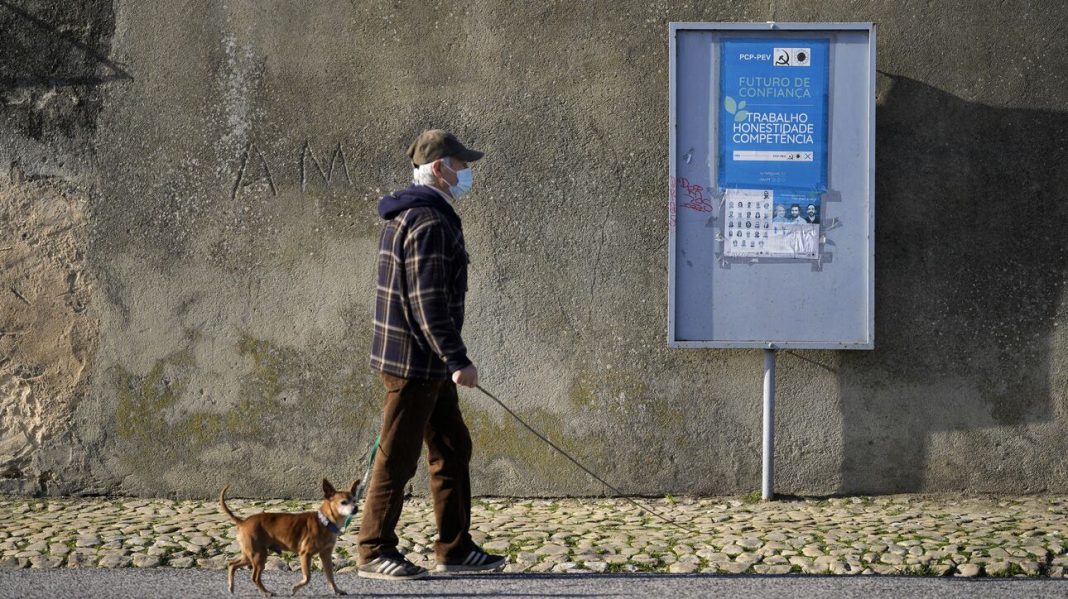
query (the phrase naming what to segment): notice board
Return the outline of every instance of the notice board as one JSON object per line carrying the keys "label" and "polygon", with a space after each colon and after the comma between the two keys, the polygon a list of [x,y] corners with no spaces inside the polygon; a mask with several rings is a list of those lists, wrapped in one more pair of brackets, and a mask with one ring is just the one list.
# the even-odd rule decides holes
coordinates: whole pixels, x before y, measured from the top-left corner
{"label": "notice board", "polygon": [[865,349],[874,348],[874,226],[875,26],[870,23],[671,23],[669,27],[669,283],[668,342],[671,347]]}

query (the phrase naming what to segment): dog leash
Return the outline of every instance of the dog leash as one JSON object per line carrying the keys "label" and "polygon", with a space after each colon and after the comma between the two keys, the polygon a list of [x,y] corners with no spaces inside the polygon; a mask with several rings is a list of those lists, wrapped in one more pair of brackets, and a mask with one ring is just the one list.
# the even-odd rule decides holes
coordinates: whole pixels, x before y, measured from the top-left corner
{"label": "dog leash", "polygon": [[625,496],[623,492],[612,485],[583,465],[561,448],[528,424],[503,402],[480,385],[476,385],[477,389],[494,401],[517,421],[533,434],[566,458],[587,474],[614,492],[620,498],[667,523],[689,533],[697,533],[697,531],[681,524],[641,504],[629,497]]}
{"label": "dog leash", "polygon": [[[626,495],[619,489],[612,485],[583,465],[568,453],[539,432],[526,422],[503,402],[480,385],[476,385],[477,389],[494,401],[526,429],[566,458],[588,475],[613,491],[620,498],[628,502],[641,510],[654,516],[659,519],[688,533],[696,533],[697,531],[679,523],[639,503]],[[375,439],[371,450],[367,469],[360,483],[357,488],[356,501],[360,500],[366,488],[380,442],[380,436]],[[351,513],[346,520],[343,531],[347,528],[352,517]]]}
{"label": "dog leash", "polygon": [[[362,497],[370,477],[374,462],[380,443],[380,436],[377,436],[374,442],[369,456],[367,468],[357,488],[354,499],[354,503],[358,503]],[[348,527],[356,510],[354,509],[347,517],[340,531],[344,532]]]}

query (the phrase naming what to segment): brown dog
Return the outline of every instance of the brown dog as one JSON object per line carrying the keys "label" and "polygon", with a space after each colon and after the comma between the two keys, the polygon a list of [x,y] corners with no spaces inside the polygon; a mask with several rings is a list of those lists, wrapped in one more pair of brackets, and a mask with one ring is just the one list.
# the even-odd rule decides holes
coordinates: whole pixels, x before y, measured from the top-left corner
{"label": "brown dog", "polygon": [[225,504],[225,496],[228,486],[224,487],[220,495],[221,510],[237,525],[237,538],[242,550],[242,556],[228,562],[228,590],[233,594],[234,570],[249,565],[252,569],[251,579],[265,597],[274,595],[260,582],[268,552],[292,551],[299,556],[303,577],[292,589],[294,593],[310,581],[311,560],[316,553],[320,556],[323,570],[329,584],[335,594],[345,595],[334,583],[332,553],[341,528],[346,520],[356,510],[356,493],[359,482],[354,482],[349,491],[337,491],[326,478],[322,480],[324,500],[318,512],[288,513],[259,513],[243,519],[236,517]]}

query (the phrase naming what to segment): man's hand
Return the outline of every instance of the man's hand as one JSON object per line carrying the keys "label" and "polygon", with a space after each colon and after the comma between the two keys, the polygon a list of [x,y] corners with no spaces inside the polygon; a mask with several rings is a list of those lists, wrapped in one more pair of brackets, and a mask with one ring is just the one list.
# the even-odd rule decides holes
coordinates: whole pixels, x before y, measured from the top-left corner
{"label": "man's hand", "polygon": [[452,378],[453,382],[459,385],[473,388],[478,385],[478,370],[473,364],[453,373]]}

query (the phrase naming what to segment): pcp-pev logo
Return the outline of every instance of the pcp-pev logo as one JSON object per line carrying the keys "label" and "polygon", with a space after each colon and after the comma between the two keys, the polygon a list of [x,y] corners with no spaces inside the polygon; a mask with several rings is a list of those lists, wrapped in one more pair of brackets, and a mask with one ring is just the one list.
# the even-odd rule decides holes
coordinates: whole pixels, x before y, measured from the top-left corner
{"label": "pcp-pev logo", "polygon": [[773,66],[802,67],[807,67],[811,65],[811,58],[812,54],[810,48],[774,48],[773,55],[774,55]]}

